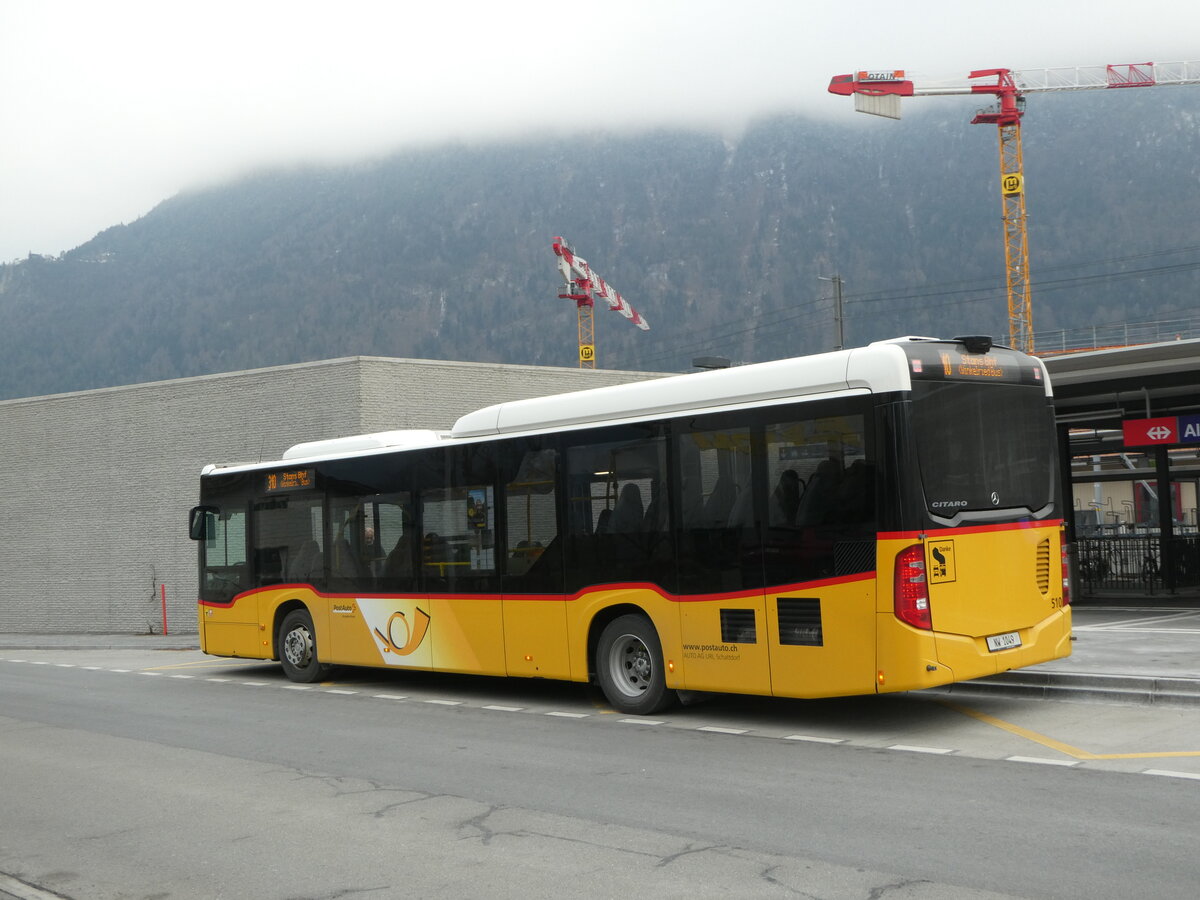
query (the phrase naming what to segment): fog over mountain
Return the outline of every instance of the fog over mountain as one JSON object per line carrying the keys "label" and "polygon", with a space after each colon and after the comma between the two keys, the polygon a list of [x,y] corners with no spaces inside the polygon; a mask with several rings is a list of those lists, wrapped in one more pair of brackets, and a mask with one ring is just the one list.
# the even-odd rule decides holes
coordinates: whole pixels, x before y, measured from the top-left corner
{"label": "fog over mountain", "polygon": [[[129,225],[115,226],[59,258],[35,256],[0,268],[0,397],[12,398],[357,354],[575,366],[575,310],[560,292],[550,238],[560,234],[651,323],[648,334],[596,307],[597,357],[603,367],[683,372],[698,354],[754,361],[830,349],[835,339],[831,275],[844,279],[844,330],[848,346],[899,334],[1007,333],[995,128],[968,125],[974,107],[950,100],[914,112],[898,123],[864,117],[848,126],[790,116],[759,120],[736,139],[691,129],[409,149],[368,163],[265,171],[224,185],[174,196]],[[1200,89],[1162,89],[1036,96],[1025,116],[1024,142],[1035,331],[1195,316],[1200,295]]]}

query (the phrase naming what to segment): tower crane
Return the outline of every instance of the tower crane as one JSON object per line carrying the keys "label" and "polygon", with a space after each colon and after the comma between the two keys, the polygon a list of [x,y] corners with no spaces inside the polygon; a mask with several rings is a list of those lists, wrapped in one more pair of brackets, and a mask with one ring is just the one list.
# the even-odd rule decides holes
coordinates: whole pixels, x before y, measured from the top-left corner
{"label": "tower crane", "polygon": [[563,292],[558,295],[561,299],[573,299],[577,306],[579,353],[579,368],[595,368],[594,307],[594,298],[605,300],[611,310],[618,312],[643,331],[649,331],[648,324],[624,299],[620,294],[591,270],[587,262],[576,254],[563,237],[557,236],[552,238],[552,248],[558,259],[558,267],[564,279]]}
{"label": "tower crane", "polygon": [[1200,61],[1183,62],[1107,65],[1014,71],[1004,68],[973,70],[967,78],[993,80],[945,87],[916,87],[903,70],[863,71],[833,77],[828,89],[830,93],[855,96],[857,111],[899,120],[901,97],[973,94],[990,94],[996,97],[996,106],[978,112],[971,124],[996,124],[999,130],[1000,170],[1010,346],[1033,353],[1032,310],[1028,262],[1028,245],[1020,127],[1027,93],[1142,87],[1170,84],[1200,84]]}

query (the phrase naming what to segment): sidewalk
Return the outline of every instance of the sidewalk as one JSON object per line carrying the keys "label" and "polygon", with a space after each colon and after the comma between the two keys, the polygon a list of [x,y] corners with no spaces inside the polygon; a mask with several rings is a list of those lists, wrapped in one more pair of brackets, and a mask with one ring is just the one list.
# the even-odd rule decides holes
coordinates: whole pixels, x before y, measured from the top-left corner
{"label": "sidewalk", "polygon": [[[1100,700],[1200,707],[1200,604],[1185,606],[1152,606],[1143,599],[1137,606],[1079,605],[1073,608],[1074,639],[1071,657],[941,689],[958,694],[985,694],[1083,700]],[[20,634],[0,633],[0,650],[40,649],[117,649],[198,650],[198,635],[70,634]]]}
{"label": "sidewalk", "polygon": [[199,650],[199,639],[197,634],[110,634],[96,633],[50,634],[0,633],[0,650],[13,650],[32,649],[43,650],[88,649],[98,650],[117,649],[191,650]]}
{"label": "sidewalk", "polygon": [[1200,604],[1155,605],[1142,597],[1135,605],[1077,605],[1073,607],[1073,643],[1070,657],[974,681],[960,683],[945,689],[956,694],[982,694],[1080,700],[1092,700],[1200,707]]}

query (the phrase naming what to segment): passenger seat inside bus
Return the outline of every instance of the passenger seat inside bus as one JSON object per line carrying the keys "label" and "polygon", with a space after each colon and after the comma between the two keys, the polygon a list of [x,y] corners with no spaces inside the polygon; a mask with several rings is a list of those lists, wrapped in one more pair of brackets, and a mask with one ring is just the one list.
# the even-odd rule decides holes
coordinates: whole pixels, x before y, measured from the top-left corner
{"label": "passenger seat inside bus", "polygon": [[321,577],[323,560],[321,549],[317,542],[311,538],[302,543],[294,558],[289,561],[287,575],[288,581],[296,583],[310,583]]}
{"label": "passenger seat inside bus", "polygon": [[609,523],[608,531],[615,533],[629,533],[641,531],[643,517],[643,503],[640,489],[637,484],[628,481],[622,488]]}
{"label": "passenger seat inside bus", "polygon": [[738,490],[736,483],[726,476],[722,475],[718,478],[713,490],[705,501],[703,517],[705,527],[725,528],[728,522]]}

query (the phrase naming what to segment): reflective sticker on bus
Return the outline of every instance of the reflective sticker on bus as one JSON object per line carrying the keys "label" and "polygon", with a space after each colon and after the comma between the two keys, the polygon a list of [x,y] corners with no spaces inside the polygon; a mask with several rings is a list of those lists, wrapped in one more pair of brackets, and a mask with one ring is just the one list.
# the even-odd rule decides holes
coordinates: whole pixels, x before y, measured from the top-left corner
{"label": "reflective sticker on bus", "polygon": [[954,547],[954,540],[949,540],[929,541],[929,553],[931,561],[928,571],[930,584],[956,582]]}

